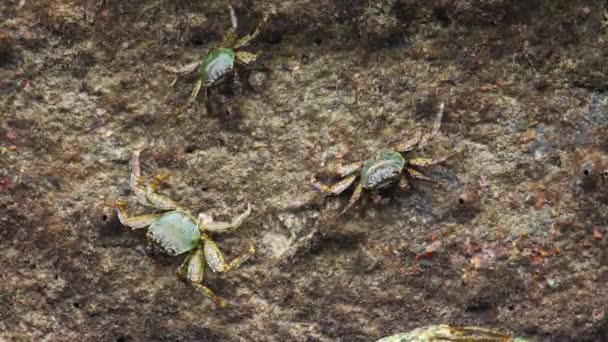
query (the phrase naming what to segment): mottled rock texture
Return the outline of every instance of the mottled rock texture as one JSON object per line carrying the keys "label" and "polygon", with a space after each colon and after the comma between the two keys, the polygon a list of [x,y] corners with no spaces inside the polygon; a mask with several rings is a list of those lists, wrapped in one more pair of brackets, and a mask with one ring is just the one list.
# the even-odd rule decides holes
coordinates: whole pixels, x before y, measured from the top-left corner
{"label": "mottled rock texture", "polygon": [[[160,64],[185,65],[218,42],[229,25],[226,1],[2,0],[0,11],[0,340],[166,341],[368,341],[420,326],[440,323],[485,326],[541,340],[600,340],[608,334],[607,242],[608,202],[608,50],[607,2],[596,0],[401,0],[233,1],[243,35],[254,28],[266,7],[274,5],[277,13],[248,51],[263,50],[259,68],[244,76],[244,91],[217,105],[205,106],[201,97],[191,109],[185,106],[195,77],[185,77],[171,87],[172,78]],[[231,305],[221,311],[174,277],[181,258],[163,256],[148,245],[143,231],[132,232],[119,224],[112,205],[116,198],[128,198],[133,212],[145,212],[133,202],[128,187],[130,153],[143,146],[142,166],[145,176],[167,171],[173,175],[161,190],[195,212],[208,212],[221,220],[243,210],[247,201],[253,203],[254,215],[235,233],[215,238],[228,256],[234,256],[251,241],[258,245],[258,255],[239,269],[220,278],[208,273],[206,283]],[[362,159],[419,127],[428,127],[440,102],[447,107],[440,136],[419,155],[436,157],[457,149],[463,152],[429,173],[442,184],[419,184],[416,191],[385,193],[381,206],[367,199],[343,217],[332,215],[350,194],[324,200],[306,185],[311,176],[325,164]]]}

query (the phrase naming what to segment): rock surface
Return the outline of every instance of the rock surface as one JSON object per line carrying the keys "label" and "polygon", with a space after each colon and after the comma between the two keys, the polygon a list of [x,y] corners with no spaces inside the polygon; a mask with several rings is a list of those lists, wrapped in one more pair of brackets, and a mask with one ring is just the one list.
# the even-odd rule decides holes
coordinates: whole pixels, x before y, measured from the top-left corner
{"label": "rock surface", "polygon": [[[0,340],[207,341],[368,341],[424,325],[441,324],[483,326],[541,340],[599,340],[608,334],[607,242],[608,208],[608,19],[605,1],[561,0],[406,0],[234,1],[242,35],[251,31],[269,4],[277,10],[263,33],[247,50],[262,50],[261,68],[248,77],[252,84],[230,100],[231,110],[208,113],[201,97],[191,109],[185,105],[195,78],[182,78],[171,88],[172,77],[160,65],[187,65],[219,41],[229,25],[226,1],[159,1],[5,0],[0,12]],[[206,212],[221,219],[234,215],[251,201],[255,213],[237,232],[215,239],[230,258],[252,241],[258,245],[258,255],[239,269],[220,277],[207,273],[206,284],[230,304],[221,311],[174,277],[181,260],[152,252],[140,231],[132,232],[119,224],[112,204],[118,198],[129,199],[132,211],[146,212],[135,205],[128,188],[130,153],[143,147],[142,166],[145,176],[168,171],[172,176],[161,190],[194,212]],[[447,106],[440,135],[420,155],[440,156],[459,149],[462,153],[428,173],[442,185],[420,184],[414,192],[388,194],[380,207],[368,198],[342,218],[333,215],[349,196],[323,199],[306,185],[311,176],[325,164],[363,159],[400,136],[430,125],[439,102]]]}

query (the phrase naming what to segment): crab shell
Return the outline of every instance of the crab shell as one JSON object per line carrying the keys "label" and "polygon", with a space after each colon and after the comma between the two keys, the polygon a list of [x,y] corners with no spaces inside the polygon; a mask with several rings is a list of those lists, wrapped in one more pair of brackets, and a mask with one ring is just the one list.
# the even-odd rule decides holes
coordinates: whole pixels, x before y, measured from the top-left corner
{"label": "crab shell", "polygon": [[204,85],[206,86],[210,86],[222,80],[224,76],[232,71],[234,67],[235,51],[230,48],[213,48],[204,58],[199,68],[199,71],[202,76]]}
{"label": "crab shell", "polygon": [[493,330],[479,327],[454,327],[441,324],[418,328],[406,333],[402,333],[383,338],[375,342],[422,342],[445,341],[480,342],[529,342],[524,338],[513,337]]}
{"label": "crab shell", "polygon": [[197,247],[200,242],[201,235],[195,219],[189,214],[185,212],[176,210],[165,213],[160,217],[151,223],[148,229],[147,235],[150,239],[161,247],[165,253],[172,256],[181,254],[189,251]]}
{"label": "crab shell", "polygon": [[386,151],[380,153],[373,158],[366,161],[360,173],[361,177],[360,183],[364,189],[371,189],[369,190],[387,188],[398,180],[406,162],[401,153],[394,151]]}

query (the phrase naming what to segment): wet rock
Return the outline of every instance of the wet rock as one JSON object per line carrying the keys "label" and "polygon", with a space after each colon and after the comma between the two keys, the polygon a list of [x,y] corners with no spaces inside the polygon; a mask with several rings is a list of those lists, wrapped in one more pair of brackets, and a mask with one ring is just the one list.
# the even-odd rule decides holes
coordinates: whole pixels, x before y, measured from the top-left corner
{"label": "wet rock", "polygon": [[404,33],[404,23],[399,21],[394,10],[396,3],[394,0],[384,0],[370,3],[361,16],[357,21],[358,25],[359,34],[366,43],[375,46],[387,45],[393,41],[403,40],[403,37],[398,37]]}
{"label": "wet rock", "polygon": [[[608,164],[605,76],[605,2],[584,0],[526,1],[331,0],[271,2],[278,8],[261,36],[244,49],[261,53],[260,69],[242,74],[243,91],[219,87],[210,111],[201,97],[189,109],[184,105],[197,79],[194,75],[174,80],[159,65],[185,65],[216,45],[230,24],[226,1],[27,1],[5,1],[0,10],[0,167],[0,340],[189,340],[368,341],[431,322],[458,322],[526,335],[541,340],[600,340],[606,335],[604,309],[608,304],[605,260],[608,195],[604,172]],[[172,177],[158,189],[186,208],[226,220],[246,202],[252,203],[253,213],[237,232],[212,235],[229,261],[251,242],[259,249],[254,258],[237,269],[217,277],[207,270],[204,282],[231,305],[219,311],[174,276],[184,257],[165,257],[146,242],[145,232],[124,228],[115,217],[114,200],[129,195],[129,154],[144,146],[145,177],[168,172]],[[379,207],[369,197],[346,215],[336,215],[352,194],[351,189],[329,199],[307,186],[316,171],[335,161],[354,161],[375,154],[396,136],[411,137],[416,129],[430,125],[429,112],[441,101],[447,106],[440,133],[425,149],[407,154],[422,158],[445,155],[457,148],[466,152],[423,171],[442,185],[420,183],[406,192],[387,193]],[[252,31],[269,1],[236,1],[240,35]],[[135,206],[133,215],[151,212]]]}

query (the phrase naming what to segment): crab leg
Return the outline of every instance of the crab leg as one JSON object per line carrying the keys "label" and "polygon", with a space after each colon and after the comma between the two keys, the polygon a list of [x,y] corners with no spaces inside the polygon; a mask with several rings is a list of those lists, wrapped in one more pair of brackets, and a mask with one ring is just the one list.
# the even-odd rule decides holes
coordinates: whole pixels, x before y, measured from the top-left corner
{"label": "crab leg", "polygon": [[[188,64],[181,67],[176,68],[174,67],[162,64],[159,66],[165,70],[172,73],[177,74],[185,74],[193,71],[197,69],[201,63],[201,61],[197,61]],[[170,84],[171,87],[175,85],[179,77],[180,76],[176,76]]]}
{"label": "crab leg", "polygon": [[238,22],[234,8],[230,5],[228,5],[229,9],[230,17],[231,21],[232,29],[236,31],[238,27]]}
{"label": "crab leg", "polygon": [[122,201],[116,201],[115,204],[117,211],[118,217],[120,221],[123,225],[127,226],[133,229],[137,229],[146,227],[150,225],[153,221],[159,218],[163,214],[149,214],[137,216],[129,216],[126,210],[126,202]]}
{"label": "crab leg", "polygon": [[156,193],[157,188],[161,181],[170,176],[167,174],[161,174],[152,178],[149,182],[146,191],[146,198],[149,203],[153,206],[158,209],[165,210],[171,210],[178,209],[179,205],[174,201],[166,196],[162,195]]}
{"label": "crab leg", "polygon": [[394,150],[400,152],[407,152],[413,150],[420,141],[422,137],[422,132],[418,130],[415,134],[414,137],[408,140],[401,141],[395,144]]}
{"label": "crab leg", "polygon": [[[261,31],[262,28],[268,20],[270,13],[271,12],[267,11],[264,14],[262,21],[258,25],[254,31],[254,32],[249,35],[246,35],[239,39],[235,41],[233,45],[231,47],[236,50],[248,44],[249,42],[257,37]],[[233,10],[231,6],[231,15],[232,15]]]}
{"label": "crab leg", "polygon": [[331,175],[336,175],[340,177],[346,177],[338,182],[331,186],[328,186],[319,182],[315,177],[310,181],[310,185],[317,190],[327,194],[331,194],[335,195],[339,194],[348,188],[355,180],[357,176],[352,174],[360,170],[363,164],[362,162],[354,162],[346,165],[338,164],[330,167],[325,171]]}
{"label": "crab leg", "polygon": [[412,166],[423,167],[439,164],[454,156],[457,153],[455,153],[442,157],[430,159],[428,158],[415,158],[408,160],[408,164]]}
{"label": "crab leg", "polygon": [[207,287],[202,285],[203,280],[205,263],[203,251],[198,248],[188,254],[184,261],[177,271],[177,276],[184,278],[195,290],[211,300],[219,307],[224,307],[225,305],[218,296],[217,296]]}
{"label": "crab leg", "polygon": [[341,193],[351,186],[356,179],[358,175],[352,175],[345,178],[331,186],[326,185],[321,183],[313,178],[310,182],[311,186],[316,189],[326,194],[330,194],[337,195]]}
{"label": "crab leg", "polygon": [[424,136],[418,145],[418,148],[422,148],[426,146],[431,139],[435,137],[438,133],[441,125],[441,121],[443,116],[444,110],[444,103],[440,103],[439,110],[436,116],[432,130],[428,135]]}
{"label": "crab leg", "polygon": [[134,194],[139,202],[143,205],[148,206],[153,206],[148,200],[146,196],[146,191],[141,185],[141,172],[139,159],[140,151],[134,151],[132,155],[131,162],[131,169],[132,169],[130,181],[130,186],[131,190]]}
{"label": "crab leg", "polygon": [[251,244],[248,251],[232,260],[229,264],[226,262],[223,255],[217,246],[212,240],[207,237],[203,237],[204,242],[204,252],[206,261],[209,266],[214,272],[219,273],[225,273],[230,271],[238,267],[243,263],[252,257],[255,252],[255,247]]}
{"label": "crab leg", "polygon": [[230,5],[228,5],[230,16],[231,23],[231,27],[222,38],[222,42],[221,40],[219,47],[229,47],[233,45],[237,38],[237,34],[238,22],[234,8]]}
{"label": "crab leg", "polygon": [[190,106],[193,104],[200,91],[202,86],[203,86],[203,79],[201,78],[198,79],[196,83],[187,102],[187,105]]}
{"label": "crab leg", "polygon": [[254,53],[249,52],[245,51],[237,51],[235,55],[235,59],[237,63],[244,65],[248,65],[254,62],[259,58],[260,52]]}
{"label": "crab leg", "polygon": [[416,180],[432,182],[438,182],[424,175],[418,171],[414,169],[410,168],[407,168],[406,171],[409,176],[413,179]]}
{"label": "crab leg", "polygon": [[489,329],[478,327],[448,327],[447,331],[441,332],[434,337],[441,340],[445,339],[451,341],[457,341],[468,342],[475,341],[498,342],[506,342],[514,340],[509,336]]}
{"label": "crab leg", "polygon": [[195,70],[201,63],[201,61],[197,61],[185,65],[180,67],[174,67],[162,64],[159,66],[165,70],[172,73],[179,74],[183,74],[191,72]]}
{"label": "crab leg", "polygon": [[329,173],[340,176],[341,177],[345,177],[351,174],[360,170],[363,165],[363,162],[354,162],[349,164],[343,165],[339,164],[329,168],[328,171]]}
{"label": "crab leg", "polygon": [[414,166],[423,167],[440,164],[458,154],[462,152],[461,151],[457,151],[457,152],[452,153],[442,157],[430,159],[431,158],[415,158],[408,160],[408,164]]}
{"label": "crab leg", "polygon": [[243,84],[241,80],[241,76],[239,74],[236,69],[233,69],[233,90],[235,93],[236,94],[242,94],[243,92]]}
{"label": "crab leg", "polygon": [[339,215],[341,215],[345,213],[360,197],[363,189],[363,187],[360,183],[355,189],[349,200],[349,201],[342,211],[341,211]]}
{"label": "crab leg", "polygon": [[251,213],[251,207],[249,203],[247,205],[247,210],[234,218],[230,223],[226,222],[213,222],[212,218],[206,214],[200,213],[198,219],[199,227],[202,231],[206,230],[216,232],[227,232],[233,230],[237,228],[248,218]]}
{"label": "crab leg", "polygon": [[403,173],[399,180],[398,187],[399,190],[404,191],[404,192],[412,189],[412,185],[410,183],[410,179],[404,174]]}

